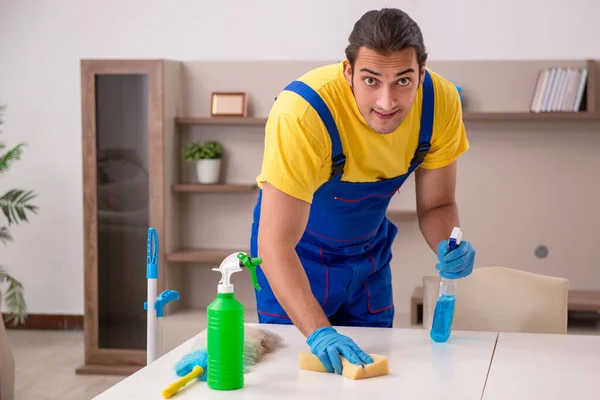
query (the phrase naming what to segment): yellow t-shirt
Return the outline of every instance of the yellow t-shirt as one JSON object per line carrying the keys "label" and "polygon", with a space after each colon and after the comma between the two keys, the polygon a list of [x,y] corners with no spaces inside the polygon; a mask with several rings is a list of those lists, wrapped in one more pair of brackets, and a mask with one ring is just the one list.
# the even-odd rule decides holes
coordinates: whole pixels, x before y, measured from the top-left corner
{"label": "yellow t-shirt", "polygon": [[[406,173],[418,146],[422,95],[422,84],[418,90],[414,104],[406,118],[397,130],[389,134],[378,134],[371,129],[358,110],[350,87],[343,74],[344,61],[314,69],[297,79],[307,84],[318,93],[328,106],[336,123],[346,161],[341,180],[349,182],[371,182],[395,177]],[[329,134],[317,112],[299,95],[290,91],[282,91],[275,101],[269,114],[265,131],[265,144],[262,168],[257,180],[259,187],[266,181],[289,195],[311,203],[315,191],[330,178],[332,161],[332,148]],[[462,110],[458,93],[455,86],[429,69],[434,87],[435,103],[434,122],[430,148],[420,167],[430,169],[443,167],[453,162],[469,148],[462,116]]]}

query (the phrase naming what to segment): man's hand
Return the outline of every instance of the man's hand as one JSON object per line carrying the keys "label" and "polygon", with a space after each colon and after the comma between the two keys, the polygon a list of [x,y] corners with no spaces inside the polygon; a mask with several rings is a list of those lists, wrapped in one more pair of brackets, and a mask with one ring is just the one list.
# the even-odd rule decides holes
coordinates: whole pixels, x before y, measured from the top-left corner
{"label": "man's hand", "polygon": [[458,212],[455,200],[456,170],[457,170],[456,162],[442,168],[429,170],[418,168],[415,174],[416,178],[417,209],[422,233],[432,250],[437,253],[439,263],[435,266],[440,272],[440,276],[453,279],[460,278],[467,276],[472,272],[476,253],[469,241],[462,241],[458,247],[450,252],[448,242],[449,236],[453,228],[459,226]]}
{"label": "man's hand", "polygon": [[277,189],[268,183],[264,181],[262,191],[261,213],[258,237],[258,253],[262,260],[261,268],[265,274],[277,299],[295,325],[305,336],[309,336],[312,332],[322,327],[330,326],[328,319],[313,294],[309,281],[295,249],[305,230],[308,220],[311,204],[295,198]]}
{"label": "man's hand", "polygon": [[464,278],[472,273],[476,253],[469,241],[462,241],[456,248],[450,251],[448,241],[444,240],[439,243],[437,256],[439,263],[435,266],[440,272],[440,276],[444,278],[455,279]]}
{"label": "man's hand", "polygon": [[325,327],[317,330],[310,335],[306,342],[311,348],[311,352],[318,357],[326,369],[330,372],[334,371],[338,374],[342,374],[342,366],[340,354],[350,362],[357,365],[368,364],[374,363],[372,358],[360,349],[353,340],[346,336],[339,334],[333,327]]}

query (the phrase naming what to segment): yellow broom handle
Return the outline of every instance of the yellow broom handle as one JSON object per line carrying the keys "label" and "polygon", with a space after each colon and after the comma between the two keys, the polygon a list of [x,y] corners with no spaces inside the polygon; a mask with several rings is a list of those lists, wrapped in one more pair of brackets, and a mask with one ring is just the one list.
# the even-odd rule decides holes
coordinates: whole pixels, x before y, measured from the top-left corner
{"label": "yellow broom handle", "polygon": [[162,394],[165,399],[170,397],[174,395],[182,388],[195,378],[202,375],[205,372],[201,366],[195,366],[191,372],[170,385],[162,391]]}

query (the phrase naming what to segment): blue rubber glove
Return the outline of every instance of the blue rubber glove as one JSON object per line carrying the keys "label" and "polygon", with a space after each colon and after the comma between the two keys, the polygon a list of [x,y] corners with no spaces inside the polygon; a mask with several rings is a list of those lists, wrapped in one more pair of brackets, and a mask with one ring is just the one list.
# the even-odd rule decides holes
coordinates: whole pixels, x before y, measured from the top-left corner
{"label": "blue rubber glove", "polygon": [[306,342],[311,348],[311,352],[318,357],[326,369],[330,372],[342,373],[342,366],[340,354],[346,358],[350,362],[356,365],[369,364],[373,363],[372,358],[360,349],[353,340],[346,336],[340,334],[332,327],[324,327],[314,331],[307,339]]}
{"label": "blue rubber glove", "polygon": [[451,279],[456,279],[463,278],[471,274],[473,269],[476,252],[469,241],[462,241],[454,250],[450,251],[448,241],[444,240],[439,243],[437,256],[439,263],[435,266],[440,272],[440,277]]}

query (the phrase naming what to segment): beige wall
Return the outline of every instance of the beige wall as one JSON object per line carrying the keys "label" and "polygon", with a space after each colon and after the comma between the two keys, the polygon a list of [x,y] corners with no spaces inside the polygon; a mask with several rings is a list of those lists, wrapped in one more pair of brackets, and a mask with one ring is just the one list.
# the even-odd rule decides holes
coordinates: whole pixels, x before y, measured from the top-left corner
{"label": "beige wall", "polygon": [[[137,0],[4,2],[0,7],[0,103],[8,105],[1,136],[9,145],[23,141],[29,144],[21,161],[0,178],[0,194],[15,186],[36,190],[40,212],[31,222],[11,229],[16,242],[0,249],[0,263],[24,284],[30,313],[83,314],[83,279],[81,118],[79,60],[83,58],[169,58],[175,60],[324,60],[341,58],[351,26],[364,11],[393,4],[405,8],[421,25],[432,60],[526,60],[551,58],[570,59],[600,58],[600,28],[595,23],[600,12],[600,2],[589,1],[575,6],[565,1],[549,8],[545,0],[507,0],[485,6],[494,7],[488,18],[480,0],[439,0],[392,2],[381,0],[303,0],[300,8],[298,2],[225,0],[215,1],[180,0],[180,11],[170,1],[146,0],[143,8]],[[527,241],[496,249],[496,242],[478,233],[499,228],[480,211],[489,204],[477,201],[474,207],[461,207],[467,237],[475,239],[482,258],[495,259],[494,254],[547,270],[551,263],[570,273],[578,268],[594,267],[590,250],[594,230],[586,232],[593,220],[595,195],[586,198],[581,195],[595,184],[591,179],[577,185],[572,177],[591,174],[597,166],[589,153],[583,160],[555,173],[569,176],[548,188],[526,186],[544,201],[558,202],[554,195],[566,196],[565,185],[577,186],[571,193],[587,205],[567,210],[574,216],[565,247],[558,242],[566,212],[547,203],[523,220],[515,217],[526,213],[524,206],[503,206],[510,218],[490,216],[503,223],[514,217],[515,239],[524,228]],[[550,128],[560,130],[550,134],[554,141],[567,140],[566,145],[543,150],[532,146],[530,158],[553,169],[556,162],[547,160],[547,153],[564,160],[575,158],[578,146],[589,152],[598,148],[592,126],[584,129],[582,124],[476,124],[468,125],[474,149],[461,164],[462,177],[468,177],[465,167],[480,160],[479,155],[497,140],[510,150],[507,157],[519,163],[507,170],[497,167],[500,174],[528,174],[515,157],[519,141],[537,145]],[[416,232],[399,236],[417,244],[418,252],[401,252],[409,256],[394,277],[410,282],[408,268],[414,257],[427,259],[425,269],[433,265]],[[552,241],[548,259],[541,261],[531,258],[534,245],[543,240]],[[461,182],[462,199],[479,198],[485,194],[465,191],[474,178]],[[510,91],[517,81],[492,74],[491,78]],[[215,195],[211,198],[243,204],[251,197]],[[196,81],[181,90],[207,90],[206,81]],[[599,286],[593,278],[573,280],[579,286]],[[513,195],[499,192],[490,204],[498,204],[503,195],[516,202]],[[488,175],[490,185],[503,185],[496,173]],[[489,136],[491,126],[508,131]],[[242,233],[232,234],[235,242],[245,243]],[[234,70],[230,76],[244,76],[244,70]],[[145,265],[140,265],[140,279],[144,279]],[[256,128],[248,136],[261,137]],[[537,175],[529,184],[540,185]],[[550,229],[542,228],[543,223],[555,225]],[[541,237],[546,232],[553,232],[550,238]],[[569,262],[567,254],[580,260]],[[526,136],[517,132],[525,126]],[[201,196],[187,196],[191,201]],[[530,195],[528,202],[539,197]]]}

